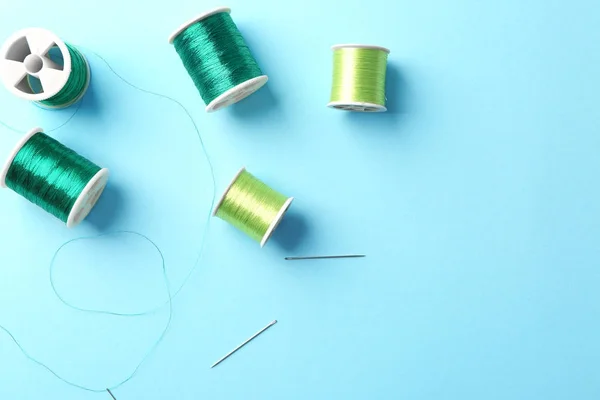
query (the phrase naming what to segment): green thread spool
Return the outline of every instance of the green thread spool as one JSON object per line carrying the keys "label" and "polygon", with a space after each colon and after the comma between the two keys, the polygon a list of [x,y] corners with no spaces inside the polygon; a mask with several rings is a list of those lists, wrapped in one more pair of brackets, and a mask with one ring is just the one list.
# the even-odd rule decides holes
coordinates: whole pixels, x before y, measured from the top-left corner
{"label": "green thread spool", "polygon": [[50,31],[40,28],[29,28],[17,32],[6,40],[0,52],[0,77],[8,90],[19,97],[33,102],[41,107],[55,109],[68,107],[81,99],[89,86],[91,75],[89,65],[84,55],[73,46],[64,42]]}
{"label": "green thread spool", "polygon": [[241,100],[258,90],[268,81],[268,76],[264,75],[251,53],[240,32],[230,16],[231,8],[221,7],[202,14],[184,24],[170,36],[169,41],[175,48],[205,103],[207,112],[212,112],[224,108]]}
{"label": "green thread spool", "polygon": [[328,106],[336,109],[361,112],[382,112],[386,111],[385,85],[387,64],[387,58],[390,51],[384,47],[355,44],[333,45],[333,79],[330,102]]}
{"label": "green thread spool", "polygon": [[8,187],[25,198],[66,223],[68,227],[73,227],[79,224],[89,213],[102,193],[107,183],[108,177],[108,169],[100,167],[43,133],[42,128],[35,128],[25,135],[17,144],[8,158],[3,168],[0,172],[0,186],[4,188]]}
{"label": "green thread spool", "polygon": [[288,198],[267,185],[242,168],[234,178],[215,207],[213,214],[237,228],[259,243],[263,247],[281,221],[285,213],[293,201],[293,197]]}

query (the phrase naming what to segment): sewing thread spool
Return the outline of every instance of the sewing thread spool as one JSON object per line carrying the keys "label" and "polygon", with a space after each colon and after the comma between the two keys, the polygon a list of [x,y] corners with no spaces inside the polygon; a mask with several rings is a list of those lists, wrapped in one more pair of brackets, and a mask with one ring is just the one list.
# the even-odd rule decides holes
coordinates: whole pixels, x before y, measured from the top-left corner
{"label": "sewing thread spool", "polygon": [[241,100],[258,90],[268,81],[268,76],[263,74],[237,27],[230,16],[231,8],[222,7],[204,13],[187,22],[177,29],[169,38],[169,42],[173,44],[183,63],[205,103],[207,112],[212,112],[224,108]]}
{"label": "sewing thread spool", "polygon": [[41,28],[29,28],[17,32],[6,40],[0,51],[0,76],[7,89],[18,97],[31,101],[44,108],[65,108],[79,101],[85,93],[89,85],[91,75],[89,65],[84,55],[73,46],[64,42],[53,33]]}
{"label": "sewing thread spool", "polygon": [[73,227],[79,224],[89,213],[102,193],[107,183],[109,171],[105,168],[101,168],[54,139],[44,134],[42,128],[35,128],[26,134],[17,144],[9,156],[0,173],[0,186],[4,188],[8,187],[30,201],[66,223],[68,227]]}
{"label": "sewing thread spool", "polygon": [[287,197],[271,188],[267,185],[242,168],[236,175],[215,207],[213,215],[218,217],[229,223],[260,243],[260,247],[263,247],[281,221],[285,213],[293,201],[293,197]]}
{"label": "sewing thread spool", "polygon": [[387,64],[387,58],[390,51],[384,47],[356,44],[333,45],[333,79],[330,102],[327,107],[343,110],[362,112],[382,112],[386,111],[385,85]]}

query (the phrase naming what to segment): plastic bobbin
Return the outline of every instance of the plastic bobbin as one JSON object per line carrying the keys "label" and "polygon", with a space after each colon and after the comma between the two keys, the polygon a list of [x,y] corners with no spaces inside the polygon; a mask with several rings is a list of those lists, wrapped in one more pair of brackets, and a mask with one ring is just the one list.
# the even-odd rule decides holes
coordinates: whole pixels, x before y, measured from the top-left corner
{"label": "plastic bobbin", "polygon": [[[388,109],[383,105],[373,103],[359,102],[351,102],[333,101],[328,103],[328,107],[341,110],[360,112],[384,112]],[[346,48],[354,48],[378,50],[383,51],[389,54],[390,50],[384,47],[378,46],[358,44],[340,44],[330,47],[333,51]]]}
{"label": "plastic bobbin", "polygon": [[[84,188],[75,202],[69,214],[67,222],[67,227],[71,228],[76,226],[85,219],[98,200],[104,189],[108,181],[109,171],[107,168],[103,168],[96,173]],[[43,129],[38,127],[33,129],[23,136],[19,142],[15,146],[6,161],[0,172],[0,187],[6,188],[6,177],[15,157],[21,149],[29,140],[33,136],[38,133],[43,132]]]}
{"label": "plastic bobbin", "polygon": [[[289,197],[285,202],[272,222],[265,233],[260,243],[261,249],[270,238],[277,227],[280,223],[291,204],[294,199],[293,197]],[[222,196],[215,206],[212,216],[216,216],[217,212],[229,191],[230,189],[237,180],[240,174],[247,169],[243,166],[234,177],[231,182],[225,190]]]}
{"label": "plastic bobbin", "polygon": [[69,214],[67,222],[67,227],[69,228],[77,226],[80,223],[86,218],[93,208],[103,192],[107,184],[109,175],[109,171],[107,168],[103,168],[97,172],[83,189],[73,206]]}
{"label": "plastic bobbin", "polygon": [[[267,83],[268,79],[268,75],[261,75],[240,84],[228,90],[220,95],[208,104],[206,108],[206,112],[213,112],[221,109],[238,102],[247,97],[255,92]],[[231,13],[231,8],[227,7],[219,7],[201,14],[183,24],[169,36],[169,43],[173,43],[174,39],[187,28],[195,23],[203,20],[213,15],[220,13]]]}
{"label": "plastic bobbin", "polygon": [[[16,32],[7,39],[0,50],[0,77],[7,89],[15,95],[26,100],[38,102],[51,98],[61,91],[68,80],[72,70],[72,60],[66,44],[55,34],[43,28],[28,28]],[[83,90],[77,98],[67,104],[56,106],[38,105],[48,108],[65,108],[80,100],[86,92],[90,82],[90,69],[86,57],[81,53],[87,68],[87,81]],[[36,92],[30,85],[30,76],[39,79],[41,85],[40,92]],[[55,47],[61,52],[62,62],[58,62],[49,54]]]}

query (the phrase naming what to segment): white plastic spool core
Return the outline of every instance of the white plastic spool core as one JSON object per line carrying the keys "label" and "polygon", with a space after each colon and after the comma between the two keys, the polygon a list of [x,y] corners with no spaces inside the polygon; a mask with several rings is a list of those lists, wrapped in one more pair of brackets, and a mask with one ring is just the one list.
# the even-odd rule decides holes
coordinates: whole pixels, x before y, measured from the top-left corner
{"label": "white plastic spool core", "polygon": [[[373,103],[348,101],[333,101],[328,103],[328,107],[340,110],[359,112],[384,112],[388,109],[383,105]],[[378,46],[359,44],[340,44],[330,47],[334,51],[340,49],[348,48],[369,49],[382,51],[389,54],[390,50],[384,47]]]}
{"label": "white plastic spool core", "polygon": [[[285,202],[263,236],[260,244],[261,248],[263,247],[270,238],[277,227],[280,223],[287,210],[288,210],[294,198],[290,196]],[[235,176],[224,192],[222,196],[216,205],[212,215],[216,216],[217,212],[227,195],[230,189],[237,180],[241,173],[247,169],[244,167],[242,167]]]}
{"label": "white plastic spool core", "polygon": [[[238,102],[247,97],[255,92],[267,83],[268,79],[268,75],[261,75],[240,84],[228,90],[220,95],[209,103],[206,108],[206,112],[213,112],[221,109]],[[190,26],[211,16],[220,13],[231,13],[231,8],[225,7],[220,7],[200,14],[183,24],[169,36],[169,43],[173,43],[174,39],[182,32]]]}
{"label": "white plastic spool core", "polygon": [[[96,203],[103,191],[107,183],[109,174],[109,169],[103,168],[96,173],[80,193],[69,214],[67,221],[67,227],[71,228],[76,226],[85,219]],[[21,139],[15,146],[6,161],[0,173],[0,186],[6,189],[6,177],[9,170],[15,157],[21,149],[29,140],[33,136],[38,133],[43,132],[43,128],[34,128],[21,138]]]}
{"label": "white plastic spool core", "polygon": [[[0,50],[0,78],[7,89],[16,96],[25,100],[37,102],[49,99],[61,91],[67,82],[72,71],[72,60],[66,44],[55,34],[45,29],[39,28],[28,28],[16,32],[7,39]],[[67,104],[56,106],[50,106],[38,103],[41,107],[50,108],[66,108],[81,99],[87,90],[90,80],[90,69],[86,58],[81,54],[86,65],[87,71],[87,80],[84,88],[78,96]],[[52,59],[50,52],[56,48],[61,52],[62,63]],[[29,80],[33,78],[38,80],[41,87],[39,92],[33,89]]]}

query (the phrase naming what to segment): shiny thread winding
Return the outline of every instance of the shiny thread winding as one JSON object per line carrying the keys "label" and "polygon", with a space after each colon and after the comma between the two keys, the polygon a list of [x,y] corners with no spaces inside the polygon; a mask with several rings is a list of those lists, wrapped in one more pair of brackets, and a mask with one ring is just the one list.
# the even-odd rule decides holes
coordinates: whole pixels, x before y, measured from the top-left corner
{"label": "shiny thread winding", "polygon": [[29,132],[17,146],[12,155],[7,161],[1,173],[0,185],[11,189],[23,197],[66,223],[68,227],[73,227],[82,221],[92,209],[102,192],[107,182],[108,176],[108,170],[100,167],[44,133],[38,128]]}
{"label": "shiny thread winding", "polygon": [[71,57],[71,64],[72,62],[71,72],[65,86],[55,95],[45,100],[37,101],[40,105],[51,108],[63,108],[76,102],[82,95],[86,89],[90,78],[89,74],[90,74],[87,62],[82,54],[73,46],[67,43],[65,43]]}
{"label": "shiny thread winding", "polygon": [[293,199],[287,197],[268,186],[243,168],[234,179],[217,205],[213,214],[229,223],[263,246],[269,238],[283,217]]}
{"label": "shiny thread winding", "polygon": [[338,45],[333,47],[333,70],[331,94],[329,107],[343,110],[365,112],[381,112],[386,111],[385,83],[386,79],[387,59],[389,50],[380,47],[360,45]]}
{"label": "shiny thread winding", "polygon": [[269,78],[262,72],[231,16],[229,8],[220,8],[204,14],[185,24],[171,36],[170,40],[207,107],[206,111],[211,112],[237,102],[253,93],[265,84]]}

